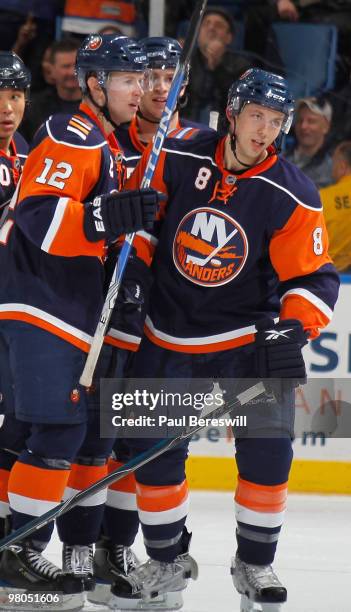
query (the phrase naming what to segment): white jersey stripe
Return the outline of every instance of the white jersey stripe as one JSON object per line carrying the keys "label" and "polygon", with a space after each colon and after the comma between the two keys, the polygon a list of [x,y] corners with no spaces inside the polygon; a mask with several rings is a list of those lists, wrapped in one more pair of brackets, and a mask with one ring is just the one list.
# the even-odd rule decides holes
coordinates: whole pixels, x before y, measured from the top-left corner
{"label": "white jersey stripe", "polygon": [[331,321],[333,315],[333,311],[329,307],[329,306],[314,294],[307,289],[299,288],[295,288],[288,291],[281,297],[281,303],[287,296],[292,295],[298,295],[302,297],[310,302],[316,307]]}
{"label": "white jersey stripe", "polygon": [[219,334],[209,336],[190,338],[182,338],[169,335],[155,328],[149,316],[146,316],[146,324],[154,336],[169,343],[174,344],[185,345],[183,346],[192,345],[214,344],[217,343],[235,339],[247,335],[252,334],[256,332],[256,327],[253,325]]}
{"label": "white jersey stripe", "polygon": [[58,201],[55,212],[50,225],[41,246],[42,250],[48,253],[50,249],[62,222],[69,199],[68,197],[61,197]]}
{"label": "white jersey stripe", "polygon": [[52,115],[45,123],[47,131],[49,136],[53,142],[66,145],[67,146],[72,148],[83,149],[87,149],[89,150],[101,148],[106,145],[107,147],[107,142],[108,141],[104,140],[100,143],[95,145],[79,145],[73,144],[64,140],[60,140],[54,137],[50,129],[49,123],[52,117]]}
{"label": "white jersey stripe", "polygon": [[6,303],[4,304],[0,304],[0,312],[18,312],[31,315],[44,321],[49,324],[51,324],[64,332],[69,334],[90,345],[92,341],[92,336],[91,336],[48,313],[38,308],[26,304],[14,303]]}
{"label": "white jersey stripe", "polygon": [[203,156],[188,152],[179,151],[163,147],[162,150],[168,153],[175,154],[183,156],[187,156],[192,157],[197,159],[201,159],[210,161],[213,166],[217,167],[217,165],[213,159],[209,156]]}
{"label": "white jersey stripe", "polygon": [[82,133],[82,132],[75,128],[71,126],[68,126],[67,129],[67,131],[70,131],[78,135],[82,140],[86,140],[86,135]]}
{"label": "white jersey stripe", "polygon": [[320,208],[316,208],[308,205],[302,202],[291,192],[287,189],[273,181],[265,177],[258,175],[256,176],[252,176],[251,179],[258,179],[266,182],[285,192],[287,194],[295,201],[300,205],[307,209],[311,210],[315,212],[318,212],[322,210],[322,204]]}
{"label": "white jersey stripe", "polygon": [[108,332],[107,337],[111,337],[128,343],[139,344],[140,344],[141,340],[141,338],[115,329],[116,328],[109,328]]}

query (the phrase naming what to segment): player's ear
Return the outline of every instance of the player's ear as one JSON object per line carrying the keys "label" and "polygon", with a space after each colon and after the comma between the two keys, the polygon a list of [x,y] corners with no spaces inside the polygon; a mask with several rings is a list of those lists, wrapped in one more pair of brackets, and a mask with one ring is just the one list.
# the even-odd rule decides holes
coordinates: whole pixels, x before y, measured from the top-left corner
{"label": "player's ear", "polygon": [[87,80],[87,84],[89,88],[89,90],[94,100],[95,100],[99,103],[104,103],[104,100],[105,96],[103,91],[96,77],[92,75],[90,76],[89,76]]}
{"label": "player's ear", "polygon": [[229,109],[229,107],[227,107],[226,110],[226,116],[231,126],[233,124],[234,120],[234,119]]}

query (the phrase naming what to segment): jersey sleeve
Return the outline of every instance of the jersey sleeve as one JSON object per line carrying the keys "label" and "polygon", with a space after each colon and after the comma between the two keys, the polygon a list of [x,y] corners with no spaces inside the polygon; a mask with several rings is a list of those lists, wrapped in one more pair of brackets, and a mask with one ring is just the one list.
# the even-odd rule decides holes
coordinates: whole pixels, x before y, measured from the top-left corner
{"label": "jersey sleeve", "polygon": [[[165,213],[168,194],[166,182],[164,177],[165,171],[166,155],[165,151],[161,151],[150,186],[162,193],[167,197],[160,204],[153,230],[151,232],[141,231],[137,232],[133,244],[136,255],[140,258],[150,267],[156,247],[157,246],[159,233]],[[150,144],[144,152],[135,170],[128,179],[125,184],[125,189],[139,189],[141,185],[151,150],[153,144]]]}
{"label": "jersey sleeve", "polygon": [[281,301],[280,319],[295,318],[300,320],[311,339],[319,335],[319,330],[328,324],[331,319],[334,306],[337,299],[339,286],[339,278],[331,259],[328,254],[328,238],[322,209],[297,205],[294,211],[281,229],[275,231],[272,237],[269,249],[271,261],[280,281],[278,290]]}
{"label": "jersey sleeve", "polygon": [[46,137],[31,151],[25,165],[15,212],[16,223],[28,239],[41,249],[49,254],[68,257],[83,256],[103,256],[104,240],[94,243],[86,239],[83,228],[84,208],[83,203],[98,181],[101,163],[101,149],[97,148],[84,151],[64,144]]}

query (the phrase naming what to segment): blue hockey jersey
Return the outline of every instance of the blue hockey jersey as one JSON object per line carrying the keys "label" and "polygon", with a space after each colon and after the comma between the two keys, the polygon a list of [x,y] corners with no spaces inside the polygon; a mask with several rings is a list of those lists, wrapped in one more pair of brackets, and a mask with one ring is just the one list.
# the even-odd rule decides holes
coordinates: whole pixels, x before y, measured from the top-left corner
{"label": "blue hockey jersey", "polygon": [[[268,151],[269,155],[260,165],[239,174],[224,168],[224,141],[215,132],[199,132],[188,140],[167,139],[151,185],[168,195],[168,201],[163,205],[153,234],[140,233],[134,242],[138,255],[153,268],[154,279],[145,331],[151,341],[170,350],[194,353],[207,353],[236,347],[254,341],[255,322],[268,316],[300,319],[312,339],[330,321],[338,293],[339,279],[328,253],[328,242],[319,195],[314,185],[300,170],[276,154],[272,146]],[[133,188],[139,185],[147,160],[147,150],[136,169],[127,182],[126,187]]]}
{"label": "blue hockey jersey", "polygon": [[28,155],[28,145],[24,138],[17,132],[15,132],[10,144],[10,152],[8,153],[0,149],[0,219],[6,206],[11,199],[17,185],[22,169],[22,167]]}

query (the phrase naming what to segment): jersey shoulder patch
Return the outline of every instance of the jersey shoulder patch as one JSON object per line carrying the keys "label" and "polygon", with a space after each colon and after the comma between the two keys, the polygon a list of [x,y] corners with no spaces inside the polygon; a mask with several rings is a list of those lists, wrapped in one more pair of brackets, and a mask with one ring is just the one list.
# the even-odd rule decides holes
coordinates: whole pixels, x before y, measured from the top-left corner
{"label": "jersey shoulder patch", "polygon": [[[216,132],[212,130],[201,130],[190,128],[191,131],[190,137],[182,136],[182,132],[179,139],[173,132],[169,134],[164,143],[163,150],[169,153],[176,153],[186,155],[204,157],[210,157],[214,161],[215,153],[218,142],[220,138]],[[178,130],[187,130],[188,128],[178,128]]]}
{"label": "jersey shoulder patch", "polygon": [[65,114],[54,114],[44,123],[46,135],[55,142],[65,144],[74,148],[89,149],[93,149],[100,148],[104,146],[108,146],[107,142],[97,125],[84,114],[79,111],[71,115]]}

